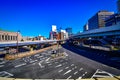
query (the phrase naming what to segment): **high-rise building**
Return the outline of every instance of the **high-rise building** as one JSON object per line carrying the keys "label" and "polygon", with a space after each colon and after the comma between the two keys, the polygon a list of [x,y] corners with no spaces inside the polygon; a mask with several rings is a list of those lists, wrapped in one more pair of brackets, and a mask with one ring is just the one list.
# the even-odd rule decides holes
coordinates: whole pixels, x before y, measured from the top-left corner
{"label": "high-rise building", "polygon": [[105,22],[106,18],[109,18],[112,14],[113,16],[114,12],[110,12],[103,10],[98,12],[96,14],[88,20],[88,29],[90,30],[99,28],[104,27],[105,27]]}
{"label": "high-rise building", "polygon": [[88,31],[88,23],[86,23],[83,27],[83,31]]}
{"label": "high-rise building", "polygon": [[118,24],[120,24],[120,0],[118,0],[117,3],[117,5],[118,13],[111,16],[105,20],[105,25],[106,27]]}
{"label": "high-rise building", "polygon": [[49,35],[50,39],[52,40],[56,40],[57,38],[57,29],[56,25],[52,25],[52,30]]}
{"label": "high-rise building", "polygon": [[117,3],[118,14],[120,14],[120,0],[118,0]]}
{"label": "high-rise building", "polygon": [[52,25],[52,30],[53,32],[57,32],[57,28],[56,25]]}
{"label": "high-rise building", "polygon": [[68,27],[67,29],[66,27],[66,32],[68,32],[68,34],[69,38],[72,34],[72,28]]}

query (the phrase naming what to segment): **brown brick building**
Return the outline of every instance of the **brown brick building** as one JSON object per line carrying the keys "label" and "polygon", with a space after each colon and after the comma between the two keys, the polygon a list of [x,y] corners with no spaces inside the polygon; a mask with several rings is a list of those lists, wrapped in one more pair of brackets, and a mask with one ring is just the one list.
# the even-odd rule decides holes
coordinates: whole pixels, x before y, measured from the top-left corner
{"label": "brown brick building", "polygon": [[64,40],[64,33],[63,32],[59,32],[57,35],[57,40]]}

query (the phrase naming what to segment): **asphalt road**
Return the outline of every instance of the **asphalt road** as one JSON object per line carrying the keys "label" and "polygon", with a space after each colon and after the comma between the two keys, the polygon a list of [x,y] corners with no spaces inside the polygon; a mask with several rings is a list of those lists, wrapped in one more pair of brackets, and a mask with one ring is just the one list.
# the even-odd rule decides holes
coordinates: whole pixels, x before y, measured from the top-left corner
{"label": "asphalt road", "polygon": [[[67,45],[64,45],[64,48],[61,48],[59,52],[62,53],[64,53],[65,56],[63,57],[55,58],[55,59],[51,57],[52,50],[48,50],[44,52],[36,54],[35,55],[23,58],[14,60],[13,61],[9,61],[2,59],[0,61],[0,77],[8,77],[21,78],[25,78],[42,79],[71,79],[86,78],[103,77],[111,77],[115,76],[120,75],[120,70],[112,67],[110,67],[106,65],[83,56],[84,55],[77,54],[79,53],[86,53],[87,51],[86,52],[81,50],[78,51],[78,49],[75,48]],[[79,52],[77,53],[73,52],[72,50],[74,50]]]}
{"label": "asphalt road", "polygon": [[116,51],[106,51],[95,49],[88,48],[84,47],[77,45],[79,46],[74,45],[76,46],[72,45],[63,45],[63,47],[75,53],[88,58],[103,64],[116,68],[120,70],[120,53]]}

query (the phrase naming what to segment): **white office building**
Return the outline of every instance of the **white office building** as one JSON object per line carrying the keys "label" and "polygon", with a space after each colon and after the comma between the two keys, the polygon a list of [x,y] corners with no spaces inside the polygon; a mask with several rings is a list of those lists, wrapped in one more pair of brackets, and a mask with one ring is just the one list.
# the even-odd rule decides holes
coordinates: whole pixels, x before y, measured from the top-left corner
{"label": "white office building", "polygon": [[64,39],[68,39],[68,32],[65,31],[67,30],[61,30],[62,33],[64,33]]}
{"label": "white office building", "polygon": [[56,25],[52,25],[52,30],[53,32],[57,32],[57,26]]}

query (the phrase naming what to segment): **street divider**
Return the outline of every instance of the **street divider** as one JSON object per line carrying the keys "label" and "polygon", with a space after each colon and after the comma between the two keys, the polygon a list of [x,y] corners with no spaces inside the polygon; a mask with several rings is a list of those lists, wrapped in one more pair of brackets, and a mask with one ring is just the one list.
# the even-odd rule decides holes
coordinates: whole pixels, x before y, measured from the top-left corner
{"label": "street divider", "polygon": [[37,50],[33,50],[25,52],[14,54],[6,54],[5,57],[6,60],[13,60],[19,58],[21,58],[29,56],[42,52],[46,50],[53,49],[54,49],[58,46],[56,45],[55,45],[41,49]]}

